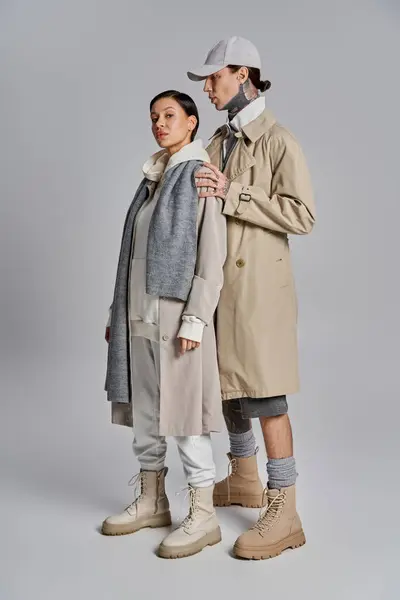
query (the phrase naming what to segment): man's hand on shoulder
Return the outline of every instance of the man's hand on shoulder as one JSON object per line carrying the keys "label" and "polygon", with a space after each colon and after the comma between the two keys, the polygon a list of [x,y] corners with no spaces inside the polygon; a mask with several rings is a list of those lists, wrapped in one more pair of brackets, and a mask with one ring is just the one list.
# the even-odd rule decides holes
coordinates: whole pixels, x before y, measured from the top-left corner
{"label": "man's hand on shoulder", "polygon": [[207,187],[210,190],[206,192],[199,192],[199,197],[216,197],[225,200],[230,186],[230,182],[228,179],[220,170],[210,163],[204,162],[202,167],[195,175],[197,188]]}

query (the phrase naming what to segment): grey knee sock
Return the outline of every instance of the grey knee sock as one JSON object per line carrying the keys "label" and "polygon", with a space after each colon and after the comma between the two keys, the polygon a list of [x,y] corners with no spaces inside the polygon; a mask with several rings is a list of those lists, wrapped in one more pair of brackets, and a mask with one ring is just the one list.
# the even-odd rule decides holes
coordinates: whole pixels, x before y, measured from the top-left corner
{"label": "grey knee sock", "polygon": [[246,458],[255,455],[256,451],[256,442],[252,428],[250,430],[242,433],[238,433],[228,432],[230,444],[230,450],[232,455],[238,457],[242,458]]}
{"label": "grey knee sock", "polygon": [[268,489],[279,489],[291,486],[295,484],[297,476],[295,458],[293,456],[288,458],[276,459],[268,459],[267,465],[268,481]]}

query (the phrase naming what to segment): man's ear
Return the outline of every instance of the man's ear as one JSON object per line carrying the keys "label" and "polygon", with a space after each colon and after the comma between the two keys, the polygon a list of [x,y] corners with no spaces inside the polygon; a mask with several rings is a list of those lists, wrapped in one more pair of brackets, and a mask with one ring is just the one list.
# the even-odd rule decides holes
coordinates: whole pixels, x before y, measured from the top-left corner
{"label": "man's ear", "polygon": [[247,67],[241,67],[238,73],[239,82],[242,84],[248,79],[249,75],[249,71]]}

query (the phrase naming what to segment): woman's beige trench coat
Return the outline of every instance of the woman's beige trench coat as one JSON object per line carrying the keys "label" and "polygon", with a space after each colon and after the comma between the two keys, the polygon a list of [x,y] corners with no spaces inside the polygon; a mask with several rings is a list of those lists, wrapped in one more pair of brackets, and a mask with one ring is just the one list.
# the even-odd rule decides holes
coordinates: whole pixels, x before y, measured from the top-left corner
{"label": "woman's beige trench coat", "polygon": [[[227,258],[224,268],[224,283],[216,315],[218,357],[222,396],[224,400],[245,397],[265,397],[295,393],[299,388],[297,341],[297,304],[288,243],[288,234],[308,234],[313,227],[315,216],[313,195],[308,169],[302,151],[294,137],[276,121],[267,108],[260,116],[245,126],[238,135],[239,141],[231,155],[224,173],[232,183],[222,211],[227,218]],[[220,168],[222,133],[217,131],[207,149],[211,163]]]}
{"label": "woman's beige trench coat", "polygon": [[[198,435],[221,430],[223,425],[220,384],[218,370],[214,323],[213,319],[223,282],[223,265],[226,258],[226,219],[222,214],[222,200],[199,198],[199,204],[197,224],[198,239],[197,260],[195,275],[187,302],[160,297],[159,313],[160,329],[160,419],[159,436],[181,436]],[[194,350],[188,351],[182,356],[178,356],[179,344],[177,337],[182,321],[182,314],[193,315],[206,322],[200,347]],[[132,426],[134,421],[134,397],[132,410],[132,404],[112,404],[112,422],[121,425]]]}

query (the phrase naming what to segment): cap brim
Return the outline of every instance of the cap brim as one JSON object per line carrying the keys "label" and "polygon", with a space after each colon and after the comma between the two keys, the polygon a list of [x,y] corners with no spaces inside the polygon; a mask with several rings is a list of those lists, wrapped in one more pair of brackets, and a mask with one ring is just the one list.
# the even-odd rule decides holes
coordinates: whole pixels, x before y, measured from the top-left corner
{"label": "cap brim", "polygon": [[222,65],[203,65],[203,66],[188,72],[187,73],[188,78],[193,81],[200,81],[205,79],[211,75],[219,71],[225,67]]}

